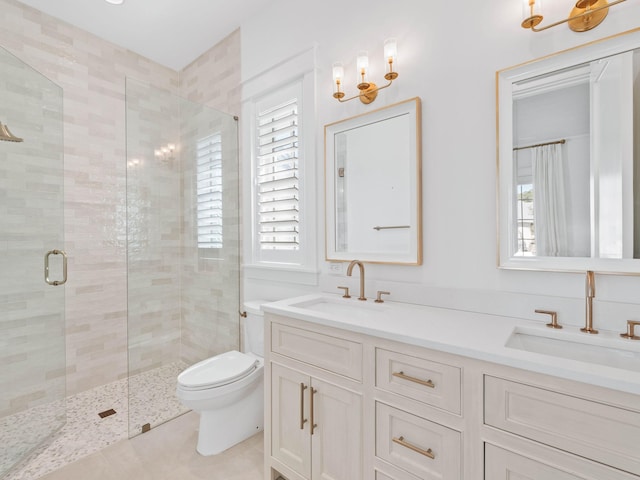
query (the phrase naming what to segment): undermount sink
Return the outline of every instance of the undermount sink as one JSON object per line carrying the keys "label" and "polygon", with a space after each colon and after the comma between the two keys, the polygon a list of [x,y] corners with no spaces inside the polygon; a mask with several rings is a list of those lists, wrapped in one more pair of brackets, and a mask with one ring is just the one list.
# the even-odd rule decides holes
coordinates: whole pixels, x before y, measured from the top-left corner
{"label": "undermount sink", "polygon": [[318,297],[311,300],[290,304],[291,307],[337,316],[346,316],[365,319],[377,314],[381,313],[386,309],[383,305],[377,304],[372,300],[364,301],[360,301],[355,298],[348,299],[325,297]]}
{"label": "undermount sink", "polygon": [[557,357],[633,371],[640,371],[640,342],[635,343],[620,338],[602,337],[570,332],[546,331],[533,328],[516,327],[505,344],[506,347],[550,356]]}

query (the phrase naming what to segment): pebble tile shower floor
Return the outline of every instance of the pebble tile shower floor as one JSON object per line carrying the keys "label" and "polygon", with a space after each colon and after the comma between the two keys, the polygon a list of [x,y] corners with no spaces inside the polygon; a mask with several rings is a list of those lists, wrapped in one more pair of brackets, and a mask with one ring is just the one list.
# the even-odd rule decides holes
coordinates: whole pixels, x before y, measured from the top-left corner
{"label": "pebble tile shower floor", "polygon": [[[153,428],[188,411],[175,397],[176,376],[188,366],[180,361],[171,364],[87,391],[67,398],[67,421],[64,427],[44,446],[25,463],[6,476],[4,480],[34,480],[65,466],[115,443],[128,438],[129,414],[132,432],[141,432],[142,425],[149,423]],[[0,461],[0,465],[10,464],[17,453],[6,446],[14,443],[8,439],[21,438],[28,434],[37,435],[37,429],[42,427],[40,419],[55,421],[55,416],[42,411],[42,406],[38,408],[0,419]],[[117,413],[101,419],[98,413],[113,408]],[[25,433],[25,424],[30,426]],[[91,479],[100,477],[84,476]],[[128,391],[132,392],[128,399]]]}

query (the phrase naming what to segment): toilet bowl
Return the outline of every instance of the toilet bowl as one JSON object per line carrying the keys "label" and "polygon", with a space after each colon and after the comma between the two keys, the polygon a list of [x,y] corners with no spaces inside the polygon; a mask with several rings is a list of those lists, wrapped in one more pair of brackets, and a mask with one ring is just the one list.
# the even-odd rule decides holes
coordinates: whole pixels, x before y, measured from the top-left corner
{"label": "toilet bowl", "polygon": [[201,361],[184,370],[178,377],[176,395],[184,405],[200,414],[197,450],[201,455],[213,455],[221,452],[263,430],[264,418],[263,332],[264,328],[260,302],[245,303],[247,315],[243,324],[245,352],[231,351]]}

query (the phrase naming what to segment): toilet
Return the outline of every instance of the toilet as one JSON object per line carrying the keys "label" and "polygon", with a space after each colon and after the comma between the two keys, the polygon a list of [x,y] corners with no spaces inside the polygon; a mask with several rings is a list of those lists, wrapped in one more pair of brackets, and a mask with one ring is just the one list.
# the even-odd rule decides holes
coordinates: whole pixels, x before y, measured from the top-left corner
{"label": "toilet", "polygon": [[233,350],[199,362],[184,370],[177,378],[177,397],[185,406],[199,413],[200,417],[197,451],[204,456],[217,454],[263,430],[264,424],[264,374],[264,330],[263,315],[259,307],[264,301],[245,302],[247,316],[244,320],[244,352]]}

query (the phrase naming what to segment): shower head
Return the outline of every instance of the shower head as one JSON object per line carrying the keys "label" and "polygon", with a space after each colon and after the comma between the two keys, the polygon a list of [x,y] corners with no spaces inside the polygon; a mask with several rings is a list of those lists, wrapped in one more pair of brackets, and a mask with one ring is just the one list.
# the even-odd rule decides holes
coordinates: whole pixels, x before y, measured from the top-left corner
{"label": "shower head", "polygon": [[0,141],[19,142],[23,142],[23,139],[12,134],[11,132],[6,125],[3,125],[0,121]]}

